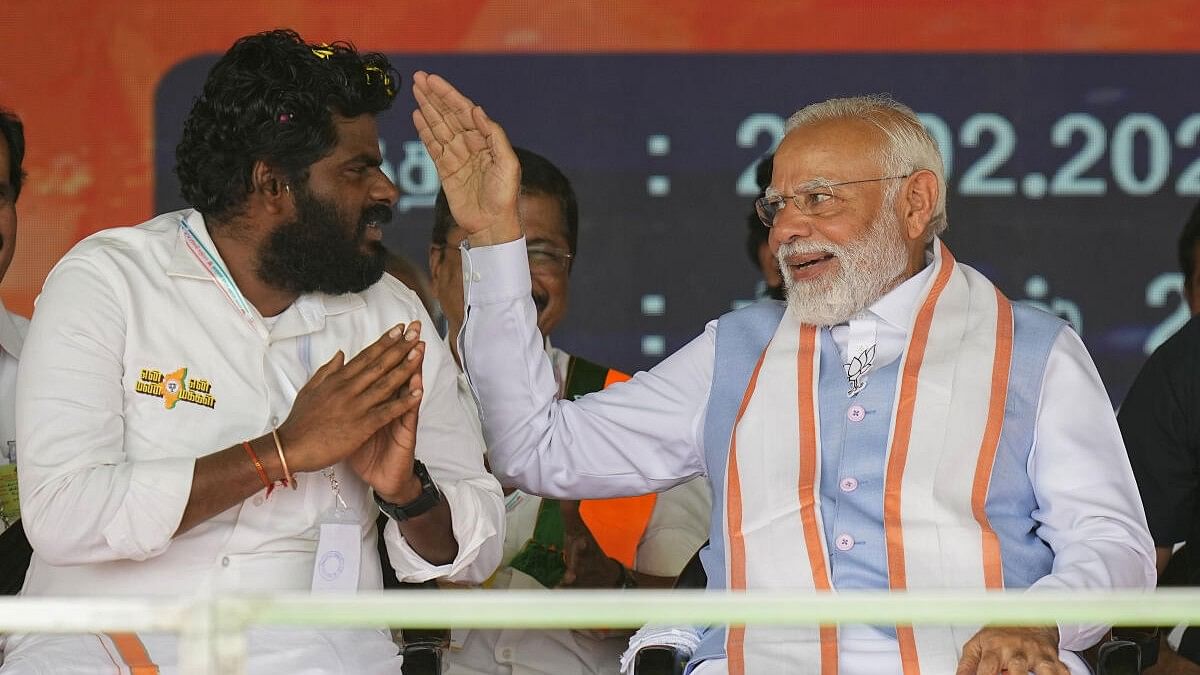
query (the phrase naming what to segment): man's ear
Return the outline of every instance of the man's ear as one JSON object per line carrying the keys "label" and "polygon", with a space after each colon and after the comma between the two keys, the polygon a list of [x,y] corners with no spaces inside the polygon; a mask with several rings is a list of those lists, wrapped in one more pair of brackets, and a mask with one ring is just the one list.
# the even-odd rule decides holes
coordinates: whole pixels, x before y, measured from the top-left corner
{"label": "man's ear", "polygon": [[936,208],[939,196],[939,188],[936,175],[928,169],[920,169],[911,174],[903,184],[898,206],[907,237],[911,240],[928,240],[927,231]]}
{"label": "man's ear", "polygon": [[252,194],[258,195],[264,207],[269,213],[276,214],[281,213],[291,206],[291,189],[286,177],[282,176],[279,171],[262,160],[257,160],[252,167],[251,178],[251,190]]}
{"label": "man's ear", "polygon": [[436,290],[441,266],[445,253],[445,245],[431,244],[429,248],[428,261],[431,282]]}

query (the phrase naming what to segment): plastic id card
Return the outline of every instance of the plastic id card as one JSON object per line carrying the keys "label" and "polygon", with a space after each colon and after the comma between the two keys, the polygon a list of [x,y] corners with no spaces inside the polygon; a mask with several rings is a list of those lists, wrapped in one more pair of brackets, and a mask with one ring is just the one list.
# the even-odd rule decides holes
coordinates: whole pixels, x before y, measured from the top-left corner
{"label": "plastic id card", "polygon": [[362,527],[354,511],[346,509],[334,509],[323,514],[320,523],[320,530],[312,580],[312,592],[330,592],[355,593],[358,588],[362,546]]}

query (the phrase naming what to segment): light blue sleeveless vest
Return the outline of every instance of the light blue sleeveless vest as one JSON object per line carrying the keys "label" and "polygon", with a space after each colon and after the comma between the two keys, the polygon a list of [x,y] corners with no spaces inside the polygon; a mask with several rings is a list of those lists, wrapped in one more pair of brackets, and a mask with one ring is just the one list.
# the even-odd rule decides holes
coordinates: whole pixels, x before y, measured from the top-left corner
{"label": "light blue sleeveless vest", "polygon": [[[852,539],[855,545],[845,552],[829,544],[831,581],[837,589],[887,589],[888,577],[883,521],[883,476],[900,358],[872,373],[867,387],[853,399],[848,398],[841,357],[828,329],[822,330],[819,396],[821,423],[821,507],[826,543],[844,534]],[[1044,371],[1051,349],[1066,322],[1040,310],[1014,303],[1014,338],[1005,415],[985,510],[1000,543],[1005,588],[1024,588],[1051,571],[1053,552],[1034,532],[1038,524],[1031,516],[1038,504],[1026,468],[1033,441]],[[718,322],[713,380],[705,418],[704,443],[713,504],[709,546],[701,553],[710,589],[725,589],[727,555],[724,546],[724,488],[729,445],[738,409],[756,363],[776,331],[786,307],[782,301],[765,300],[722,316]],[[725,629],[721,626],[707,629],[691,663],[724,657]],[[863,406],[866,415],[847,415],[851,406]],[[843,490],[841,482],[852,477],[853,489]]]}

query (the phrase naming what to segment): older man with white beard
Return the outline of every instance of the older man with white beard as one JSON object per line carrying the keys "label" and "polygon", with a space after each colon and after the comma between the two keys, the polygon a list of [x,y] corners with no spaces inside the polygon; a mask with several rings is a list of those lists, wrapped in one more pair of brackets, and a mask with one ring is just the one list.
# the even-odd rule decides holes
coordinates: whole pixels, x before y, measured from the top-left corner
{"label": "older man with white beard", "polygon": [[[1149,587],[1154,583],[1153,548],[1108,397],[1080,339],[1057,318],[1008,301],[985,277],[955,260],[938,236],[946,227],[944,170],[936,145],[909,108],[887,98],[863,97],[820,102],[795,113],[775,158],[771,189],[757,204],[788,286],[788,302],[764,302],[723,316],[688,345],[631,381],[575,401],[556,401],[553,374],[541,350],[516,208],[518,170],[503,130],[441,77],[416,74],[417,129],[437,164],[457,223],[470,233],[463,255],[469,312],[463,335],[465,366],[480,403],[494,473],[536,494],[565,498],[608,497],[670,488],[700,473],[708,476],[714,495],[711,546],[702,554],[712,589],[1050,589]],[[690,667],[694,673],[1088,673],[1075,653],[1099,641],[1105,626],[1061,626],[1045,628],[866,626],[773,629],[731,626],[708,629]]]}

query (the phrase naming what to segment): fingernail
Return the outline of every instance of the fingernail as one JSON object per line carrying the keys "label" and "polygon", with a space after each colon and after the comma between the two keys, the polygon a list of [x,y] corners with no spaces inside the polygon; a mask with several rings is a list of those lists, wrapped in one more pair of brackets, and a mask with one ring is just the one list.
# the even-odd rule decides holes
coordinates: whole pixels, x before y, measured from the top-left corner
{"label": "fingernail", "polygon": [[405,333],[404,338],[407,342],[416,339],[420,332],[420,326],[415,322],[413,322]]}
{"label": "fingernail", "polygon": [[418,357],[418,353],[415,349],[410,351],[405,358],[408,362],[414,360]]}
{"label": "fingernail", "polygon": [[404,324],[399,324],[394,327],[388,332],[388,336],[394,339],[398,337],[403,333],[404,329]]}
{"label": "fingernail", "polygon": [[410,392],[410,395],[415,398],[420,397],[422,393],[422,389],[415,389]]}

